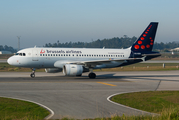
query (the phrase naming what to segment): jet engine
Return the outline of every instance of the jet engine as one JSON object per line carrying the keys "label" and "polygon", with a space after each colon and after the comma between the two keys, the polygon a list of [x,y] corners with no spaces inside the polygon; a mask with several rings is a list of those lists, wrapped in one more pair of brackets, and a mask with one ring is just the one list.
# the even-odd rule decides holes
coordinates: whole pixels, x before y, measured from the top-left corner
{"label": "jet engine", "polygon": [[67,76],[81,76],[83,72],[83,67],[84,66],[80,65],[67,64],[63,66],[63,74]]}
{"label": "jet engine", "polygon": [[62,69],[60,68],[47,68],[44,70],[48,73],[57,73],[62,71]]}

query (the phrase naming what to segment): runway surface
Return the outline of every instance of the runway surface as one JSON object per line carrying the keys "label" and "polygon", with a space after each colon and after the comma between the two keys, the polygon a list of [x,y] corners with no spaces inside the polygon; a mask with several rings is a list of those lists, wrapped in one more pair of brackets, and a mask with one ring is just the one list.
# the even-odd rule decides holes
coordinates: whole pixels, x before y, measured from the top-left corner
{"label": "runway surface", "polygon": [[144,91],[167,90],[179,90],[179,71],[147,71],[139,72],[96,72],[97,76],[97,79],[90,79],[87,77],[87,73],[80,77],[65,77],[60,73],[54,74],[50,74],[38,72],[36,74],[36,78],[30,78],[30,73],[26,72],[0,72],[0,96],[4,96],[25,99],[37,102],[42,104],[48,107],[55,112],[54,116],[50,119],[59,119],[65,117],[80,119],[86,118],[109,117],[113,115],[123,115],[121,114],[132,115],[147,114],[149,113],[139,111],[121,106],[116,105],[106,100],[108,96],[117,93],[137,91]]}

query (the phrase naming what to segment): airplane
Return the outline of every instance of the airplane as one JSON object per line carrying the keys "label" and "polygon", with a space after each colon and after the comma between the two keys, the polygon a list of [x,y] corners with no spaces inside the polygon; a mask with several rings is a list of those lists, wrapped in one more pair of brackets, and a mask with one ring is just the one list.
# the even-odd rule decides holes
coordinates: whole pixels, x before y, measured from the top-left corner
{"label": "airplane", "polygon": [[85,72],[89,72],[89,73],[88,77],[92,79],[96,78],[96,74],[93,71],[93,69],[111,68],[124,66],[137,63],[144,61],[146,61],[159,56],[162,55],[158,52],[153,52],[152,50],[158,25],[158,22],[151,22],[148,26],[134,43],[132,46],[126,49],[117,49],[95,48],[44,48],[46,47],[38,48],[38,47],[23,49],[19,51],[18,51],[16,55],[12,56],[7,60],[8,64],[19,67],[23,67],[30,68],[32,69],[32,73],[30,75],[33,79],[35,76],[35,70],[38,68],[45,68],[46,73],[53,73],[62,72],[66,76],[81,76]]}

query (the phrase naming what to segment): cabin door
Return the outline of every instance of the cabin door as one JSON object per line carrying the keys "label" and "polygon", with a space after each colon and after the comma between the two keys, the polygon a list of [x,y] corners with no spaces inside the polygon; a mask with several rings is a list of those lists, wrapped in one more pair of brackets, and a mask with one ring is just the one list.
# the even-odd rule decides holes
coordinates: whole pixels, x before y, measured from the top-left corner
{"label": "cabin door", "polygon": [[32,53],[32,61],[38,61],[38,51],[37,50],[33,50]]}

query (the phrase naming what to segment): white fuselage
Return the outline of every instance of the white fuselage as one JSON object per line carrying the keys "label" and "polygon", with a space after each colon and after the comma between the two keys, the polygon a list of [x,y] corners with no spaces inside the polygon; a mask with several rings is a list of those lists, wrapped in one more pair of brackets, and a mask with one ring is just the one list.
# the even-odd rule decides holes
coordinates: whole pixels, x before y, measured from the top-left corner
{"label": "white fuselage", "polygon": [[[59,68],[63,68],[64,65],[70,63],[76,63],[86,61],[97,61],[110,60],[121,59],[125,59],[129,58],[131,51],[130,49],[102,49],[82,48],[26,48],[28,49],[24,49],[17,52],[18,54],[13,56],[8,59],[8,63],[15,66],[19,67],[38,68],[53,68],[57,67]],[[101,68],[109,68],[116,67],[126,61],[115,62],[117,61],[112,61],[110,62],[109,62],[98,65],[95,66],[94,69]],[[54,65],[58,60],[58,66]]]}

